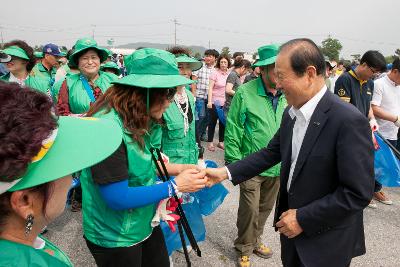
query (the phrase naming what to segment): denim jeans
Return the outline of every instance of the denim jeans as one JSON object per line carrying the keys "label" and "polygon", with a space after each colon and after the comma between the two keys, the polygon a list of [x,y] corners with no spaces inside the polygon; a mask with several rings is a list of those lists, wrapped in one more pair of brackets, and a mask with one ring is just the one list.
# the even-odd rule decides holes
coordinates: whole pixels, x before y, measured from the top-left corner
{"label": "denim jeans", "polygon": [[196,113],[195,111],[196,127],[196,131],[197,139],[199,140],[202,135],[205,134],[206,129],[208,124],[208,113],[206,107],[207,103],[207,99],[197,98],[195,104]]}

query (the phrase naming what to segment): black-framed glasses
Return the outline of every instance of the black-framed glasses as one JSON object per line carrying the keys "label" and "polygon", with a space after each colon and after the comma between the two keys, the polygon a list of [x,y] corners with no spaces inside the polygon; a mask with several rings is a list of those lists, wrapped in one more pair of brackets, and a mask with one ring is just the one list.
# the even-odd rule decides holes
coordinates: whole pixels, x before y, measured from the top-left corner
{"label": "black-framed glasses", "polygon": [[375,75],[379,75],[380,73],[380,71],[376,70],[375,70],[370,66],[367,64],[368,68],[370,69],[374,76]]}

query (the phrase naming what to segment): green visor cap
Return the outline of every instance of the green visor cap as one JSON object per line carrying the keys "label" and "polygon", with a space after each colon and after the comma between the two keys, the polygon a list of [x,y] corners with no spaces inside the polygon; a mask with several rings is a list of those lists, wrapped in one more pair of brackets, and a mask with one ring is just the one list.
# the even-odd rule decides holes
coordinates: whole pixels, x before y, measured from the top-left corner
{"label": "green visor cap", "polygon": [[78,39],[74,46],[74,52],[70,55],[69,59],[73,64],[77,66],[78,64],[78,58],[77,56],[81,54],[81,52],[85,50],[92,49],[96,50],[100,58],[100,62],[104,62],[107,59],[108,55],[108,50],[104,48],[98,46],[98,45],[96,41],[90,38],[88,38]]}
{"label": "green visor cap", "polygon": [[53,144],[49,149],[42,159],[30,164],[27,171],[20,181],[7,191],[15,191],[33,187],[42,184],[53,181],[93,165],[103,160],[113,153],[119,146],[122,140],[122,132],[120,126],[115,122],[111,120],[99,119],[90,117],[86,118],[65,117],[60,116],[58,120],[58,131]]}
{"label": "green visor cap", "polygon": [[100,66],[100,70],[104,71],[104,69],[112,69],[116,71],[117,71],[118,75],[122,74],[120,69],[116,63],[111,61],[109,61],[105,63]]}
{"label": "green visor cap", "polygon": [[144,48],[136,51],[123,59],[128,73],[128,75],[118,80],[111,82],[112,84],[116,84],[140,87],[145,88],[170,88],[193,83],[195,82],[179,74],[179,72],[176,59],[174,55],[164,50],[149,48]]}
{"label": "green visor cap", "polygon": [[202,63],[199,61],[195,59],[184,54],[176,57],[176,61],[179,63],[188,63],[192,71],[196,71],[200,69],[202,67]]}
{"label": "green visor cap", "polygon": [[5,53],[11,56],[17,57],[22,59],[29,60],[29,58],[26,52],[21,48],[17,46],[10,46],[3,50],[3,53]]}
{"label": "green visor cap", "polygon": [[36,52],[38,51],[34,52],[34,56],[37,58],[43,58],[44,57],[43,52]]}
{"label": "green visor cap", "polygon": [[259,59],[254,65],[253,63],[253,67],[265,66],[267,65],[274,64],[276,60],[277,56],[279,52],[279,45],[273,44],[272,45],[268,45],[258,48]]}

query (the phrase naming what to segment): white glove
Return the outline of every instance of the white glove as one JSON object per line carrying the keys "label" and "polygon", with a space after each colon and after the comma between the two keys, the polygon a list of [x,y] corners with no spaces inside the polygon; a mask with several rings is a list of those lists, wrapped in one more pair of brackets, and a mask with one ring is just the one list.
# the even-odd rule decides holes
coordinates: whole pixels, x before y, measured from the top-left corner
{"label": "white glove", "polygon": [[397,116],[397,120],[394,122],[395,126],[400,128],[400,116]]}
{"label": "white glove", "polygon": [[162,220],[166,222],[170,228],[172,232],[175,232],[175,225],[180,218],[179,216],[173,213],[174,208],[169,207],[167,208],[168,201],[171,199],[169,198],[160,201],[154,217],[153,218],[151,224],[152,227],[156,227],[160,224],[160,220]]}
{"label": "white glove", "polygon": [[379,129],[379,126],[376,120],[377,119],[371,119],[369,122],[371,129],[373,132],[376,131],[380,130]]}

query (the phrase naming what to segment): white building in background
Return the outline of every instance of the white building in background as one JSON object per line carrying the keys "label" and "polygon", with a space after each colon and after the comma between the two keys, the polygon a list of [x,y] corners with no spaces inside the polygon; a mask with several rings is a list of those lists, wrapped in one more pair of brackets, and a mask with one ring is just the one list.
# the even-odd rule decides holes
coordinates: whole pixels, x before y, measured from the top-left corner
{"label": "white building in background", "polygon": [[113,48],[109,49],[114,53],[117,54],[121,54],[125,56],[132,54],[132,53],[137,50],[136,49],[120,48]]}

